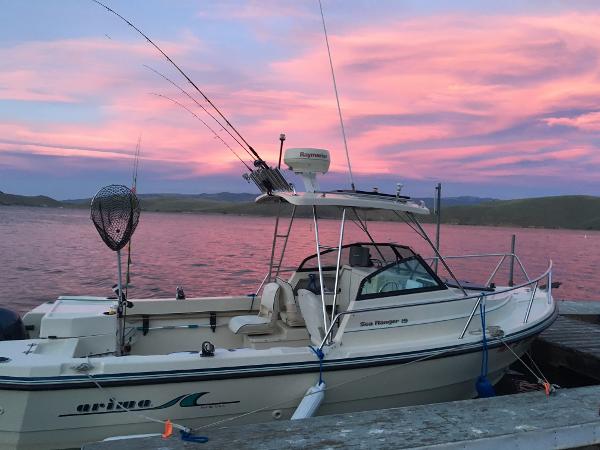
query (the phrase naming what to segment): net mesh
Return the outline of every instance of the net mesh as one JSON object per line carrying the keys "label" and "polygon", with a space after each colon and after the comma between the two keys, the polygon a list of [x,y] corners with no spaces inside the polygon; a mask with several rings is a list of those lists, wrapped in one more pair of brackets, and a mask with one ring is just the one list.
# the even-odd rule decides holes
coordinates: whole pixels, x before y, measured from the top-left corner
{"label": "net mesh", "polygon": [[123,185],[110,185],[100,189],[93,199],[91,205],[91,218],[100,236],[107,246],[114,251],[118,251],[124,247],[130,239],[136,228],[139,220],[140,212],[140,205],[138,199],[131,189]]}

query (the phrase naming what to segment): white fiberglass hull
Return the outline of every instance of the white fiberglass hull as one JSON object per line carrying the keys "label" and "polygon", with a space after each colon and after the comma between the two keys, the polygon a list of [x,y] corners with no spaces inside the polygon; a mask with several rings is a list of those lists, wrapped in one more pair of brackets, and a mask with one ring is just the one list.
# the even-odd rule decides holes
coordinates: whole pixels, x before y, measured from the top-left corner
{"label": "white fiberglass hull", "polygon": [[[162,425],[148,421],[148,417],[162,420],[166,419],[193,428],[225,421],[227,425],[289,419],[308,388],[318,381],[318,371],[314,366],[308,371],[285,374],[255,376],[241,373],[233,377],[203,381],[146,383],[142,381],[101,388],[94,386],[69,389],[68,383],[46,390],[42,384],[33,390],[3,390],[0,420],[0,449],[44,449],[78,447],[85,442],[100,440],[110,436],[162,432]],[[374,357],[370,367],[335,370],[326,366],[323,375],[328,387],[319,414],[330,414],[463,399],[476,396],[475,382],[480,370],[481,351],[476,349],[447,349],[447,351],[401,358],[395,363],[378,361]],[[489,377],[492,382],[498,381],[515,357],[501,342],[489,350]],[[511,349],[520,355],[527,350],[532,338],[532,332],[512,341]],[[124,411],[111,402],[111,396],[124,404],[131,412]],[[210,426],[198,432],[210,436]],[[251,411],[257,412],[238,417]]]}

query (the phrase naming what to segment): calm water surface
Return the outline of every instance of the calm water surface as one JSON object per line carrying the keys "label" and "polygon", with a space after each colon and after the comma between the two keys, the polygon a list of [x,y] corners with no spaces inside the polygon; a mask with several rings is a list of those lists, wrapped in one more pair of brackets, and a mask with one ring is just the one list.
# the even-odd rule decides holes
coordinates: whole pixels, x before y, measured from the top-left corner
{"label": "calm water surface", "polygon": [[[133,255],[131,297],[173,297],[177,286],[184,286],[187,296],[211,296],[250,293],[257,288],[268,268],[274,220],[270,218],[180,214],[143,213],[132,244]],[[61,295],[111,295],[111,287],[116,281],[116,256],[101,241],[90,220],[88,211],[46,208],[0,207],[0,305],[23,312],[41,303]],[[459,226],[443,225],[442,230],[442,254],[509,252],[511,234],[517,234],[517,252],[531,277],[544,272],[550,258],[554,263],[554,279],[564,283],[554,294],[558,298],[598,300],[600,295],[596,290],[600,280],[600,232]],[[369,224],[369,230],[377,241],[391,241],[409,245],[424,256],[431,256],[432,252],[424,241],[405,225],[396,223],[374,222]],[[298,219],[294,225],[284,266],[296,266],[305,256],[315,253],[312,220]],[[472,261],[468,264],[453,263],[451,267],[462,279],[483,282],[499,260],[492,258],[485,261]],[[319,225],[323,244],[336,245],[339,222],[322,219]],[[365,240],[361,231],[349,222],[346,228],[346,243],[356,240]],[[499,273],[498,282],[505,282],[508,273],[506,269]],[[433,227],[426,226],[427,231],[433,236]]]}

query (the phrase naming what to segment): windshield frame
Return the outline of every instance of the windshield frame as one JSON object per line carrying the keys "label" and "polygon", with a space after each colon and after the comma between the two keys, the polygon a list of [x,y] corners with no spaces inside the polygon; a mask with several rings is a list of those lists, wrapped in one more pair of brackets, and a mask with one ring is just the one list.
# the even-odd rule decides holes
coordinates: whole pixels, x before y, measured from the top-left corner
{"label": "windshield frame", "polygon": [[[447,290],[448,287],[423,259],[420,255],[414,253],[414,256],[407,258],[397,260],[371,273],[362,280],[361,281],[356,296],[356,301],[360,301],[388,297],[405,295],[417,293],[437,291],[440,290]],[[377,275],[400,263],[412,260],[414,259],[418,261],[428,274],[437,284],[436,286],[428,286],[390,291],[365,294],[361,294],[364,284],[368,282]]]}
{"label": "windshield frame", "polygon": [[[397,250],[401,248],[404,252],[408,252],[414,256],[418,256],[410,247],[393,243],[353,242],[342,246],[342,250],[355,246],[360,246],[374,248],[378,252],[371,256],[375,259],[379,259],[378,248],[383,247],[389,248],[393,251],[396,258],[393,263],[394,264],[406,258]],[[316,264],[310,267],[305,267],[308,262],[314,259],[317,263],[317,254],[315,253],[303,259],[296,270],[296,272],[312,272],[318,270],[318,265]],[[333,252],[337,255],[338,250],[337,246],[332,248],[329,248],[320,252],[321,257],[326,254]],[[329,271],[336,270],[336,265],[331,266],[323,266],[322,271]],[[382,268],[386,267],[390,264],[380,267]]]}

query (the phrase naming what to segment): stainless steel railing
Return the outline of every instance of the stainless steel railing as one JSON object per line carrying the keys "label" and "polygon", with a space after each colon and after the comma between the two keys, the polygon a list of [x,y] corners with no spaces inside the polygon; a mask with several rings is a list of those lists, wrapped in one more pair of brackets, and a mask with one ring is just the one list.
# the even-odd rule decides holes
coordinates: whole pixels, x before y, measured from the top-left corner
{"label": "stainless steel railing", "polygon": [[[484,297],[493,296],[506,293],[529,286],[535,285],[530,298],[523,323],[527,323],[533,303],[540,281],[546,278],[547,282],[547,301],[549,305],[552,301],[552,262],[550,259],[548,267],[544,273],[536,278],[530,279],[523,268],[527,281],[521,284],[503,289],[494,291],[487,293],[480,293],[468,296],[456,296],[424,302],[402,303],[404,304],[349,310],[337,313],[327,329],[327,331],[319,347],[322,350],[332,333],[336,323],[344,316],[348,315],[361,314],[372,312],[400,309],[412,307],[425,306],[474,299],[478,299],[458,339],[462,339],[471,322],[480,303]],[[462,257],[468,258],[484,256],[514,256],[510,253],[507,254],[466,255]],[[515,255],[514,255],[521,266],[523,266]],[[458,257],[443,257],[446,258],[460,258]]]}
{"label": "stainless steel railing", "polygon": [[[468,259],[477,258],[498,257],[500,258],[497,264],[487,280],[486,285],[489,285],[493,280],[505,260],[509,257],[513,260],[517,262],[523,274],[528,281],[531,281],[529,276],[522,263],[519,257],[514,253],[487,253],[485,254],[472,254],[452,256],[443,256],[444,259]],[[428,258],[423,258],[427,261],[435,261],[441,259],[437,257],[430,257]]]}

